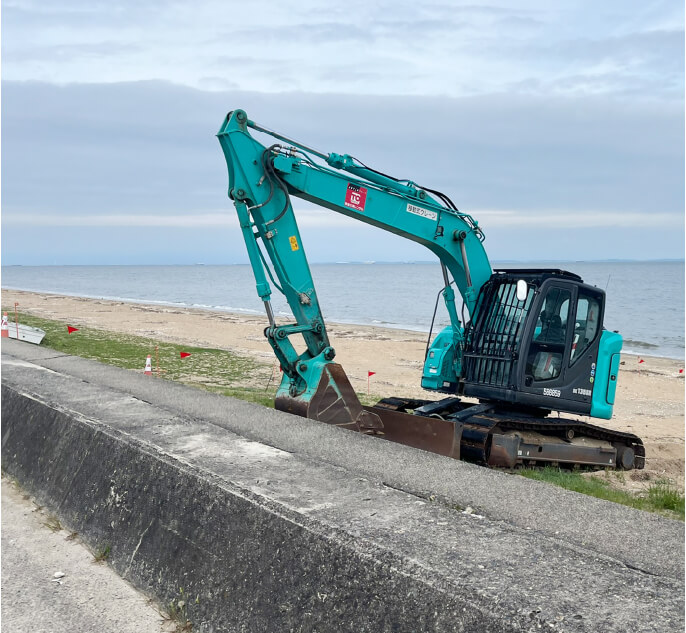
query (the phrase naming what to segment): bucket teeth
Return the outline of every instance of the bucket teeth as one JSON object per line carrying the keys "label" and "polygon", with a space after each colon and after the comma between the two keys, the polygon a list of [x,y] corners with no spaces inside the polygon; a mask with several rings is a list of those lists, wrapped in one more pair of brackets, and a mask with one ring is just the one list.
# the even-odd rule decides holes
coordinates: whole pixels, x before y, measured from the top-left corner
{"label": "bucket teeth", "polygon": [[363,432],[380,432],[384,429],[380,417],[376,413],[365,410],[359,400],[345,372],[341,366],[335,363],[330,363],[325,367],[314,395],[308,402],[300,398],[283,395],[278,397],[275,403],[277,409],[293,413],[329,424]]}

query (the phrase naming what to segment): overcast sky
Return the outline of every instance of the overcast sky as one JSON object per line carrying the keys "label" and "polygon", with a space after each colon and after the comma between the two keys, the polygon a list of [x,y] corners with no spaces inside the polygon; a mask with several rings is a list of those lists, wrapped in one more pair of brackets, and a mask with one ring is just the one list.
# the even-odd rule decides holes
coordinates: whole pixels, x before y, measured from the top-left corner
{"label": "overcast sky", "polygon": [[[287,2],[64,0],[2,0],[2,264],[171,263],[231,263],[248,261],[228,197],[226,165],[215,135],[227,111],[242,106],[258,123],[328,152],[350,153],[380,170],[445,192],[484,227],[488,255],[494,260],[683,258],[684,249],[684,2],[608,0],[602,2],[525,0],[504,4],[405,1]],[[428,260],[433,256],[415,244],[296,200],[305,246],[313,261],[372,260]]]}

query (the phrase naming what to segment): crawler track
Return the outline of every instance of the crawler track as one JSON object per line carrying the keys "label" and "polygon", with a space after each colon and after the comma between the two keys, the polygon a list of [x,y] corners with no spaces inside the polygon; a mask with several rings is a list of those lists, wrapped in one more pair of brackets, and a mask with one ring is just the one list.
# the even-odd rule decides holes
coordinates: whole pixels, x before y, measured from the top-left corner
{"label": "crawler track", "polygon": [[530,415],[504,413],[487,404],[467,405],[454,398],[443,402],[443,408],[430,401],[389,398],[366,410],[376,413],[382,421],[387,439],[461,459],[497,467],[539,466],[547,464],[598,468],[643,469],[645,461],[645,451],[642,441],[636,435],[612,430],[571,419],[537,417]]}
{"label": "crawler track", "polygon": [[458,459],[463,459],[491,466],[509,468],[550,464],[574,467],[640,469],[644,467],[645,453],[642,441],[635,435],[615,431],[570,419],[545,417],[546,412],[534,409],[501,409],[502,405],[490,402],[476,404],[464,402],[455,396],[438,401],[386,398],[372,407],[362,406],[341,366],[331,362],[327,367],[314,394],[307,398],[280,393],[274,402],[277,409],[344,428],[382,437],[388,440]]}

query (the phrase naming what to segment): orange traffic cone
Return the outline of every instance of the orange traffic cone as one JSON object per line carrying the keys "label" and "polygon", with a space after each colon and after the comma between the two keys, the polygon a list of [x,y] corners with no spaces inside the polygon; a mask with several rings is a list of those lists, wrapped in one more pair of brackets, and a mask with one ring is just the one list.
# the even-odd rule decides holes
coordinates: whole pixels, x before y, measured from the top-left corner
{"label": "orange traffic cone", "polygon": [[7,312],[4,312],[4,314],[2,318],[1,331],[1,338],[9,338],[8,321]]}
{"label": "orange traffic cone", "polygon": [[148,355],[146,361],[145,369],[144,374],[147,375],[152,375],[151,356],[152,355]]}

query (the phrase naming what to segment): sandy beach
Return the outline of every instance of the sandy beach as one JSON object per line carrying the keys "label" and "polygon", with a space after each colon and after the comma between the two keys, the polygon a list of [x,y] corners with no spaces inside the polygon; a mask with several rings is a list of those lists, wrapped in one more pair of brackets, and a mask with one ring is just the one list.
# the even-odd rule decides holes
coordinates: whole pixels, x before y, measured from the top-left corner
{"label": "sandy beach", "polygon": [[[263,334],[267,318],[210,311],[35,293],[2,289],[2,307],[8,311],[18,301],[20,311],[46,318],[64,321],[71,325],[88,327],[198,346],[224,349],[253,357],[266,365],[274,365],[274,356]],[[631,432],[642,438],[646,447],[646,469],[626,473],[622,487],[638,489],[661,478],[668,478],[683,491],[684,487],[684,386],[683,361],[645,356],[640,357],[623,354],[613,419],[609,421],[582,419],[614,429]],[[358,325],[328,324],[330,340],[337,352],[337,361],[343,365],[354,387],[361,392],[367,390],[367,371],[377,372],[372,378],[372,392],[386,396],[431,397],[419,387],[427,334],[409,331]]]}

